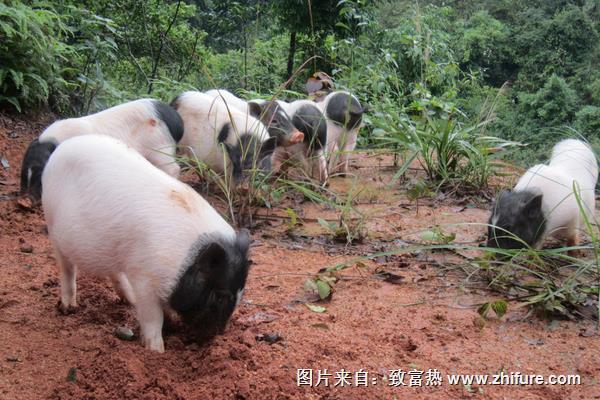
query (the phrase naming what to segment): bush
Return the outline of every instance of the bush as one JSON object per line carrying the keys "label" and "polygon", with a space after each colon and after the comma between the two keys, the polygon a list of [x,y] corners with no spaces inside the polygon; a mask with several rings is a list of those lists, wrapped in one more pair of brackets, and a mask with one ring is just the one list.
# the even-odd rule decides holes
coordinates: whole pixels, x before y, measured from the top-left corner
{"label": "bush", "polygon": [[0,57],[3,61],[0,67],[0,103],[9,103],[19,111],[25,106],[30,107],[47,103],[51,95],[57,96],[66,91],[70,83],[63,79],[65,68],[63,60],[70,50],[62,41],[69,33],[69,29],[64,20],[49,4],[42,3],[35,9],[20,2],[15,1],[0,5]]}
{"label": "bush", "polygon": [[574,125],[585,137],[589,139],[596,138],[600,138],[600,107],[594,106],[586,106],[577,112]]}

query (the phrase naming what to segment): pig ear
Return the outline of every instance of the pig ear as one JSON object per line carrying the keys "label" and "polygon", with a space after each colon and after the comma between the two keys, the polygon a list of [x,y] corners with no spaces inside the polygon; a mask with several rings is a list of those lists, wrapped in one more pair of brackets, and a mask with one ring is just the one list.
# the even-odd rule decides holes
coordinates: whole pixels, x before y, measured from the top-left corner
{"label": "pig ear", "polygon": [[528,201],[524,208],[524,213],[530,217],[534,216],[541,210],[543,194],[539,194]]}
{"label": "pig ear", "polygon": [[227,254],[225,250],[219,243],[213,242],[208,245],[201,254],[197,262],[199,263],[199,271],[209,275],[201,276],[196,277],[199,280],[208,278],[215,270],[219,270],[227,258]]}
{"label": "pig ear", "polygon": [[225,149],[231,162],[232,168],[233,177],[237,179],[241,176],[242,170],[241,155],[238,149],[226,143],[222,143]]}
{"label": "pig ear", "polygon": [[244,256],[248,252],[251,240],[249,231],[247,229],[243,229],[241,230],[240,230],[236,237],[236,246]]}
{"label": "pig ear", "polygon": [[213,242],[204,248],[202,252],[197,255],[195,261],[185,272],[180,278],[178,283],[171,295],[169,301],[172,308],[181,313],[186,314],[194,312],[201,301],[206,286],[220,269],[227,258],[226,250],[220,244]]}
{"label": "pig ear", "polygon": [[262,157],[265,157],[271,154],[275,149],[277,145],[278,140],[277,137],[270,137],[270,138],[266,140],[261,144],[261,148],[260,152]]}
{"label": "pig ear", "polygon": [[252,102],[248,102],[248,106],[249,114],[254,117],[256,118],[260,117],[260,116],[262,112],[262,108],[258,103],[251,101]]}

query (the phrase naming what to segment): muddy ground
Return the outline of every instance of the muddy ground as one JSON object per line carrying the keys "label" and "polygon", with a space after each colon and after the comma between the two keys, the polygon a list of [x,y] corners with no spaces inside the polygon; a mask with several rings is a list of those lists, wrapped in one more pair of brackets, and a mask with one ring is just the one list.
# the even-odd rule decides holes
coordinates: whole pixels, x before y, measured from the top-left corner
{"label": "muddy ground", "polygon": [[[234,314],[224,334],[207,343],[197,343],[180,324],[165,327],[165,354],[147,351],[139,344],[139,331],[132,308],[119,303],[108,281],[84,275],[78,277],[80,307],[75,314],[65,316],[57,313],[58,290],[57,268],[47,238],[42,211],[17,202],[9,196],[17,191],[20,162],[27,144],[54,118],[50,115],[20,117],[0,115],[0,155],[5,158],[0,172],[0,399],[377,399],[472,399],[600,399],[600,341],[598,335],[589,335],[593,321],[548,321],[526,316],[527,310],[511,307],[503,318],[484,321],[477,316],[476,305],[495,297],[481,282],[467,282],[458,265],[469,261],[455,254],[418,252],[351,263],[339,274],[331,299],[317,304],[327,310],[318,314],[304,304],[311,299],[304,288],[305,282],[322,268],[420,241],[420,232],[438,224],[457,235],[456,241],[478,243],[484,233],[483,226],[462,224],[486,222],[488,204],[484,198],[462,198],[438,196],[420,201],[419,207],[406,197],[401,185],[386,188],[394,172],[390,157],[361,155],[353,161],[352,178],[335,178],[331,187],[342,193],[355,187],[365,188],[357,200],[366,217],[367,238],[363,243],[349,246],[334,241],[316,218],[336,220],[336,211],[292,197],[272,211],[262,210],[253,230],[252,266],[243,302]],[[445,374],[495,374],[501,371],[543,375],[580,374],[582,384],[566,386],[534,385],[449,385]],[[394,387],[389,370],[441,371],[442,384],[427,387],[425,373],[421,385],[412,384],[407,373],[404,386]],[[297,369],[312,369],[314,383],[319,370],[330,372],[329,385],[298,386]],[[344,370],[352,373],[351,386],[335,387],[335,373]],[[117,327],[130,327],[136,336],[134,341],[123,341],[113,335]],[[368,385],[355,386],[356,371],[368,372]],[[300,224],[290,227],[288,207],[299,216]],[[386,282],[384,271],[395,275]],[[184,178],[193,183],[193,175]]]}

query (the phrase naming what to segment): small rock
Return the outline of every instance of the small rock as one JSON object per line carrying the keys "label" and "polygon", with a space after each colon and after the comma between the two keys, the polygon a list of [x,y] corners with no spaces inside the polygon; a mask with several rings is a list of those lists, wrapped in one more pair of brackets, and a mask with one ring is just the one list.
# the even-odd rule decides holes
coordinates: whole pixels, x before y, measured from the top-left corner
{"label": "small rock", "polygon": [[122,340],[130,341],[134,339],[134,334],[132,330],[126,327],[118,327],[115,331],[115,336]]}
{"label": "small rock", "polygon": [[20,246],[20,251],[23,253],[31,253],[33,252],[33,248],[32,245],[28,244],[24,244]]}
{"label": "small rock", "polygon": [[585,330],[582,330],[579,335],[583,337],[590,337],[594,336],[598,334],[598,330],[596,326],[594,325],[589,327]]}
{"label": "small rock", "polygon": [[31,210],[34,206],[32,199],[29,197],[21,197],[16,200],[16,204],[21,208],[25,210]]}
{"label": "small rock", "polygon": [[15,356],[7,356],[6,359],[6,361],[11,362],[19,362],[21,361],[20,358],[19,358]]}
{"label": "small rock", "polygon": [[263,341],[269,344],[273,344],[279,342],[283,340],[283,338],[280,334],[276,333],[267,333],[265,334],[259,334],[256,336],[256,340],[259,341]]}
{"label": "small rock", "polygon": [[10,167],[9,161],[3,156],[1,156],[0,161],[1,165],[6,169],[9,169]]}

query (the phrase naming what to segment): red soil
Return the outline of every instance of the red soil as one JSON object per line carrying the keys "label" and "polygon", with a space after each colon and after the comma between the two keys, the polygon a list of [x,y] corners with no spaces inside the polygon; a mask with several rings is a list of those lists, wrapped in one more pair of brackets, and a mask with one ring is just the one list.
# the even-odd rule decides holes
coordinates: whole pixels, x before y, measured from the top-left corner
{"label": "red soil", "polygon": [[[139,332],[132,307],[116,303],[117,297],[108,281],[84,275],[78,277],[80,307],[75,314],[64,316],[57,313],[58,285],[56,266],[45,231],[43,216],[39,208],[27,209],[15,201],[0,197],[0,351],[0,399],[285,399],[290,398],[324,399],[368,398],[457,399],[585,399],[600,398],[600,342],[597,335],[588,336],[593,321],[544,321],[526,316],[526,310],[511,308],[503,319],[481,320],[474,305],[494,297],[482,284],[464,284],[464,276],[443,267],[458,260],[455,254],[419,254],[385,257],[340,271],[332,298],[323,304],[327,311],[318,314],[305,306],[304,282],[322,268],[357,256],[389,249],[403,241],[418,240],[420,230],[439,224],[487,221],[486,206],[465,198],[462,202],[440,198],[422,202],[418,210],[397,190],[384,189],[394,171],[378,165],[390,165],[389,159],[361,158],[359,167],[352,172],[360,176],[359,186],[370,188],[361,194],[362,209],[368,214],[367,227],[370,236],[362,245],[346,246],[329,242],[322,227],[312,220],[317,217],[335,219],[336,212],[307,203],[289,204],[306,223],[289,229],[284,219],[261,220],[253,232],[252,267],[243,303],[234,314],[224,334],[207,344],[195,344],[181,325],[165,329],[165,354],[145,350],[139,343]],[[46,116],[29,118],[0,116],[0,155],[9,160],[9,169],[0,166],[0,196],[16,193],[21,159],[28,142],[53,118]],[[528,374],[580,374],[582,384],[569,386],[449,385],[445,374],[495,374],[501,371]],[[329,386],[309,387],[297,385],[297,368],[320,370],[369,371],[368,387],[333,387],[334,377],[330,378]],[[439,386],[416,386],[391,387],[388,379],[390,369],[440,370],[444,382]],[[445,225],[444,230],[457,233],[457,242],[477,241],[485,230],[478,225]],[[134,329],[136,340],[129,342],[114,337],[114,330],[121,325]],[[405,278],[399,285],[378,279],[374,272],[382,269]],[[334,180],[335,189],[352,186],[352,178]],[[273,333],[278,341],[271,344],[267,340]],[[286,215],[280,208],[273,214]]]}

